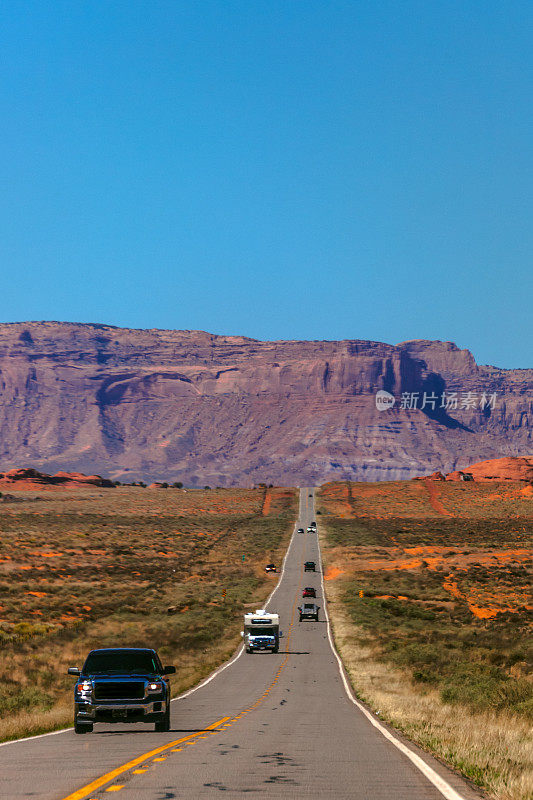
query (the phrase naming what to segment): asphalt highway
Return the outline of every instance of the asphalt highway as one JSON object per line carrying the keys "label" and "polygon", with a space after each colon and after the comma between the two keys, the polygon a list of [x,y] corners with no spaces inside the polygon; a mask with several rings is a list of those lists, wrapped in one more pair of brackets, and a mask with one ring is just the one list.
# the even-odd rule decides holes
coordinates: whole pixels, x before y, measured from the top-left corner
{"label": "asphalt highway", "polygon": [[[172,730],[168,733],[155,733],[150,725],[96,725],[93,733],[77,737],[71,729],[0,746],[0,800],[103,800],[114,796],[123,800],[156,800],[260,797],[271,798],[327,798],[359,800],[474,800],[480,796],[458,776],[389,730],[350,696],[344,676],[332,647],[326,618],[317,534],[294,534],[285,559],[283,573],[267,608],[280,614],[283,635],[279,654],[240,652],[211,679],[172,703]],[[297,606],[301,604],[303,586],[315,586],[320,613],[319,621],[298,621]],[[301,489],[298,527],[305,527],[314,517],[314,490]],[[303,573],[303,562],[314,559],[318,572]]]}

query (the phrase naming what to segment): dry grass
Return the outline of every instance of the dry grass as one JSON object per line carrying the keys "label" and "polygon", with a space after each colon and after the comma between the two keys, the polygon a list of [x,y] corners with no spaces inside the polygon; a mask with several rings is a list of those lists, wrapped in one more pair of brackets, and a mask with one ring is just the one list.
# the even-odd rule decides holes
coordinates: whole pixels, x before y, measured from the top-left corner
{"label": "dry grass", "polygon": [[336,517],[350,519],[369,517],[386,519],[399,515],[422,519],[452,516],[484,519],[488,517],[504,518],[509,517],[519,518],[531,514],[533,494],[530,487],[521,482],[495,481],[488,483],[469,482],[405,481],[373,483],[354,483],[345,481],[325,484],[321,487],[321,500],[325,509]]}
{"label": "dry grass", "polygon": [[357,692],[393,724],[427,749],[431,750],[500,800],[524,800],[533,796],[531,721],[533,714],[533,688],[530,656],[532,620],[531,577],[531,535],[533,527],[533,498],[522,484],[465,484],[408,482],[378,484],[327,484],[320,497],[326,567],[326,585],[337,642]]}
{"label": "dry grass", "polygon": [[357,629],[345,611],[339,595],[339,586],[332,582],[326,588],[335,641],[358,697],[369,704],[384,719],[425,749],[435,754],[489,792],[491,796],[500,800],[531,800],[533,787],[533,743],[530,723],[505,713],[475,713],[471,709],[443,703],[438,692],[413,683],[408,672],[396,669],[382,660],[379,651],[371,646],[361,644],[367,637],[364,629]]}
{"label": "dry grass", "polygon": [[172,688],[177,693],[195,684],[232,653],[240,640],[241,614],[246,603],[261,603],[271,589],[274,578],[264,575],[264,563],[281,560],[297,510],[295,492],[281,489],[191,491],[132,488],[111,490],[72,490],[17,494],[15,501],[0,504],[0,638],[3,654],[0,670],[0,740],[57,728],[71,722],[72,679],[66,675],[67,666],[80,665],[89,649],[100,646],[153,646],[167,663],[176,663],[178,672]]}

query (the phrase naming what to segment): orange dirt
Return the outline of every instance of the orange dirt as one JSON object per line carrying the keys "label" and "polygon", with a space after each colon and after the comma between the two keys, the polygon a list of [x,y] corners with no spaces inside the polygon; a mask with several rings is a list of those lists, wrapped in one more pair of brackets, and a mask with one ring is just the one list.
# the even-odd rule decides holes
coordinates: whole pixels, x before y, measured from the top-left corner
{"label": "orange dirt", "polygon": [[324,574],[324,580],[329,581],[327,580],[332,580],[338,577],[342,574],[344,574],[344,570],[337,567],[328,567]]}
{"label": "orange dirt", "polygon": [[[410,602],[426,603],[451,609],[458,602],[467,607],[474,619],[487,623],[501,615],[512,614],[529,625],[527,615],[533,608],[528,573],[532,552],[529,543],[533,520],[533,484],[495,478],[488,481],[438,481],[423,479],[415,482],[393,481],[377,485],[343,482],[327,484],[320,492],[321,508],[327,527],[329,518],[345,517],[346,504],[350,505],[350,518],[361,521],[352,527],[348,522],[331,528],[338,540],[347,542],[329,547],[330,563],[337,565],[326,573],[326,578],[344,574],[344,579],[356,578],[358,586],[368,586],[364,596],[373,597],[372,586],[377,591],[394,591],[394,581],[411,586],[410,579],[387,577],[382,586],[378,576],[406,570],[420,575],[423,584],[426,580],[422,572],[440,573],[438,580],[448,596],[443,600],[442,589],[432,601],[410,594]],[[400,596],[387,593],[374,596],[385,600]],[[429,531],[435,531],[434,545]],[[427,575],[428,586],[434,580]]]}
{"label": "orange dirt", "polygon": [[321,489],[321,498],[327,502],[329,508],[337,517],[354,519],[354,515],[352,505],[350,501],[350,487],[348,483],[340,483],[331,483],[323,485]]}
{"label": "orange dirt", "polygon": [[269,489],[265,490],[265,495],[263,503],[261,512],[263,516],[267,516],[270,511],[272,499],[272,495]]}
{"label": "orange dirt", "polygon": [[40,557],[47,558],[59,557],[63,556],[63,552],[45,552],[33,551],[30,555],[35,555]]}
{"label": "orange dirt", "polygon": [[[497,593],[481,589],[482,590],[469,589],[466,593],[459,590],[458,581],[449,576],[443,582],[443,587],[455,598],[465,601],[473,615],[480,619],[488,619],[493,618],[499,613],[507,612],[516,613],[519,607],[533,610],[531,603],[531,595],[526,591],[519,593],[513,590],[501,588]],[[480,605],[481,600],[484,604]]]}
{"label": "orange dirt", "polygon": [[[499,566],[511,563],[522,564],[527,564],[531,557],[530,551],[524,548],[493,551],[477,550],[464,554],[453,548],[430,546],[418,546],[414,548],[405,548],[406,555],[414,550],[419,557],[406,558],[399,555],[399,548],[389,548],[387,553],[379,554],[377,558],[369,558],[362,554],[350,553],[350,566],[359,571],[369,571],[382,570],[389,571],[418,569],[424,565],[431,570],[448,567],[464,569],[473,564],[477,564],[485,566]],[[393,556],[398,553],[397,557]]]}
{"label": "orange dirt", "polygon": [[424,479],[422,483],[428,492],[429,496],[429,500],[432,507],[437,513],[449,516],[453,516],[453,514],[445,509],[439,497],[439,493],[435,481],[428,479]]}
{"label": "orange dirt", "polygon": [[403,600],[407,600],[409,599],[405,596],[401,595],[373,595],[374,599],[394,599]]}

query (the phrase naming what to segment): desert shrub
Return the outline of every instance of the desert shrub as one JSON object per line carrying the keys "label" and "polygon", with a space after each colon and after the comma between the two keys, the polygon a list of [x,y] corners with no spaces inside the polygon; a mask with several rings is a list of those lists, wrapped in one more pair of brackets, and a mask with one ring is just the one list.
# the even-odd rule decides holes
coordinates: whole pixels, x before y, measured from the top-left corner
{"label": "desert shrub", "polygon": [[8,714],[16,712],[38,708],[44,710],[51,708],[53,704],[54,699],[52,695],[48,694],[37,688],[33,687],[27,687],[19,688],[12,687],[9,689],[3,689],[0,695],[0,714]]}

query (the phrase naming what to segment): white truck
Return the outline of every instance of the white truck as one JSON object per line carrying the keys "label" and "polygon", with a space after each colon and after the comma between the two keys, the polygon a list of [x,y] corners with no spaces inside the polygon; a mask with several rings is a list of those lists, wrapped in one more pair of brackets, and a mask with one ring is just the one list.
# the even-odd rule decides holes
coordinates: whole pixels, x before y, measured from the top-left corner
{"label": "white truck", "polygon": [[244,631],[240,634],[243,636],[246,653],[251,653],[261,650],[269,650],[274,653],[277,653],[279,649],[279,639],[281,635],[279,628],[279,615],[275,613],[270,613],[263,609],[259,609],[252,613],[248,613],[244,615]]}

